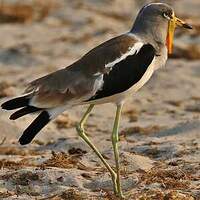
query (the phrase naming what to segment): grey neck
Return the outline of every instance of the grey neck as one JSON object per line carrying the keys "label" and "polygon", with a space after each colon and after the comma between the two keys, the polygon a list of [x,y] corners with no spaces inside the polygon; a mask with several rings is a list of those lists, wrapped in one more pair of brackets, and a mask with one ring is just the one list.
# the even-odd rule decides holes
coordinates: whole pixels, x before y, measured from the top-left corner
{"label": "grey neck", "polygon": [[159,20],[144,20],[141,16],[138,20],[137,18],[130,32],[134,34],[139,36],[144,42],[149,43],[154,46],[155,50],[159,50],[159,47],[165,45],[166,43],[167,33],[168,23],[159,23]]}

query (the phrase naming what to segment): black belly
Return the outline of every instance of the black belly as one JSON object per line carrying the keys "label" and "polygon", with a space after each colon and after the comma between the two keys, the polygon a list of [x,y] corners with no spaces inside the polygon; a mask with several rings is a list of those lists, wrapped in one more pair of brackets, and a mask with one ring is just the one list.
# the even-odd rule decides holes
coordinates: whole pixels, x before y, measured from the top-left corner
{"label": "black belly", "polygon": [[103,74],[103,79],[104,83],[102,88],[96,92],[94,96],[87,100],[88,101],[100,99],[106,97],[112,96],[112,95],[123,92],[127,90],[139,81],[143,76],[152,62],[154,58],[155,54],[155,50],[152,45],[148,44],[143,46],[137,54],[131,55],[126,58],[113,66],[111,71],[107,74]]}

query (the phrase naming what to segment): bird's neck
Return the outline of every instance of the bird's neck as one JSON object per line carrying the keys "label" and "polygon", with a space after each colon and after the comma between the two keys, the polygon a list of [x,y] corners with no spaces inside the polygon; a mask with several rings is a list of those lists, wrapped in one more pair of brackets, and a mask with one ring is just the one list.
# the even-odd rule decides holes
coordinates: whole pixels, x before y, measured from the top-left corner
{"label": "bird's neck", "polygon": [[[140,37],[142,41],[149,43],[156,49],[160,47],[161,46],[166,45],[166,41],[167,35],[168,24],[158,24],[154,21],[152,22],[153,21],[142,20],[138,21],[136,20],[130,32],[134,34],[135,35]],[[150,23],[153,25],[148,25],[148,23]]]}

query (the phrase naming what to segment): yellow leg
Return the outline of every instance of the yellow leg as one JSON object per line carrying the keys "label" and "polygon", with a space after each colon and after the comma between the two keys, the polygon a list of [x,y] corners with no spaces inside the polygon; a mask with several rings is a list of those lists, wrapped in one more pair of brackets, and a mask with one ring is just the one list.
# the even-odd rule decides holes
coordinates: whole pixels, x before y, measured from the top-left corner
{"label": "yellow leg", "polygon": [[84,129],[84,125],[86,121],[89,116],[90,113],[94,107],[94,105],[90,105],[80,122],[81,123],[77,124],[76,128],[79,135],[93,150],[103,163],[110,173],[112,178],[114,190],[115,195],[116,194],[118,193],[117,188],[117,176],[113,169],[112,169],[108,163],[103,157],[99,151],[95,146],[90,140],[85,133]]}
{"label": "yellow leg", "polygon": [[119,155],[118,146],[119,138],[118,134],[120,118],[121,114],[122,106],[122,104],[118,104],[120,105],[117,105],[117,109],[114,123],[112,135],[112,142],[114,153],[115,161],[116,165],[117,181],[117,187],[118,195],[120,198],[124,198],[122,192],[121,188],[120,175],[120,170]]}

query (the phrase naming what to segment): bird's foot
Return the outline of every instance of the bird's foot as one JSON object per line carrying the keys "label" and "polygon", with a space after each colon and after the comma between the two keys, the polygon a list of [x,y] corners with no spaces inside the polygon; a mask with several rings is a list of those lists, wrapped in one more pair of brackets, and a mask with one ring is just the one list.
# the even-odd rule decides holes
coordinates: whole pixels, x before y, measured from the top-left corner
{"label": "bird's foot", "polygon": [[117,176],[115,172],[111,173],[111,174],[113,185],[113,190],[115,195],[118,196],[118,192],[117,183]]}
{"label": "bird's foot", "polygon": [[125,198],[125,197],[122,192],[119,192],[116,196],[122,200],[126,199]]}

